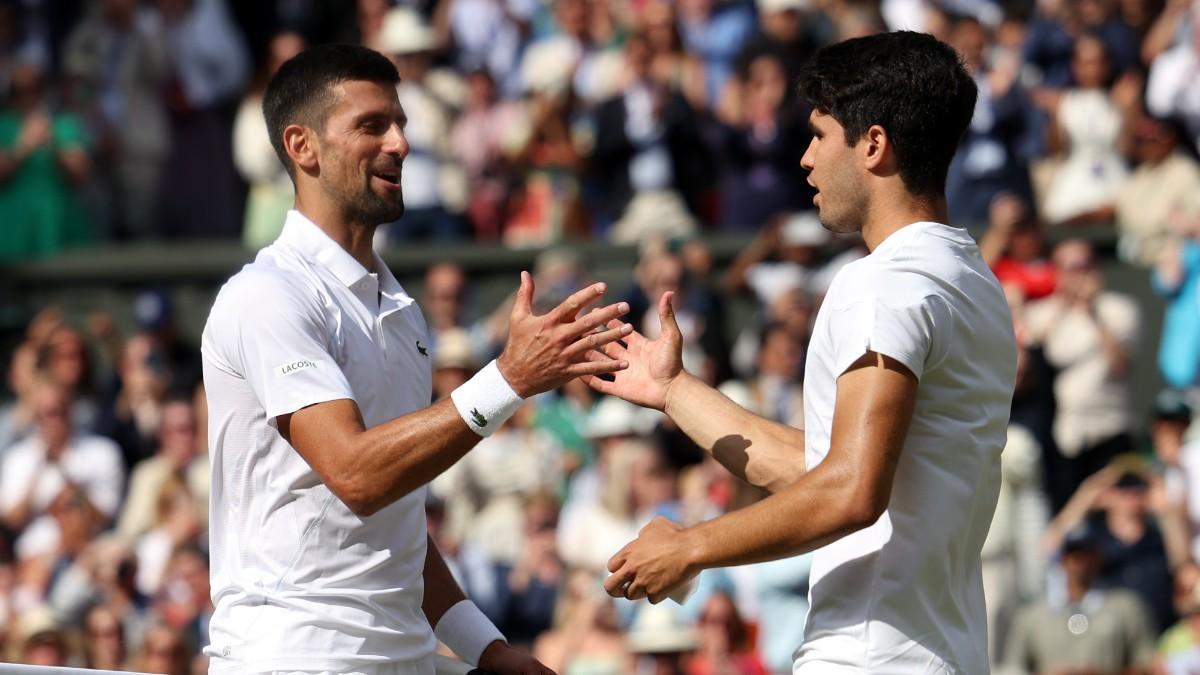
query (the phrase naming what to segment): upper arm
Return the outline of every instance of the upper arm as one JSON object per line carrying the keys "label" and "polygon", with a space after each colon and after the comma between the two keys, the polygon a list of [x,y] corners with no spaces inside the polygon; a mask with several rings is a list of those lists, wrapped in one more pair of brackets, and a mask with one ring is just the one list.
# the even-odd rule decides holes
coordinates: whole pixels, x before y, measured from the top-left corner
{"label": "upper arm", "polygon": [[874,351],[867,351],[837,379],[837,392],[829,453],[825,461],[844,468],[849,473],[853,487],[851,508],[864,525],[872,523],[884,512],[890,498],[892,483],[909,428],[916,402],[918,383],[916,375],[897,359]]}

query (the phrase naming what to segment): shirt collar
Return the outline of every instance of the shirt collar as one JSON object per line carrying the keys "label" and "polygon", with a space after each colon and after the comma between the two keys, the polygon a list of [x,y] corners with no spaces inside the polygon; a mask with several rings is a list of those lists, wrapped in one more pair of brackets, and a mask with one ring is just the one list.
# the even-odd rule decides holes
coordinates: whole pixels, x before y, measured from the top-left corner
{"label": "shirt collar", "polygon": [[[283,229],[277,241],[295,249],[305,257],[327,269],[344,285],[356,293],[368,289],[374,294],[375,286],[370,277],[370,272],[317,225],[295,209],[288,211]],[[378,279],[378,290],[384,297],[395,301],[395,308],[401,308],[414,302],[399,283],[377,252],[373,253]]]}
{"label": "shirt collar", "polygon": [[295,249],[308,259],[319,264],[327,269],[344,285],[352,288],[355,283],[368,276],[369,271],[311,220],[296,210],[289,210],[281,233],[277,241]]}
{"label": "shirt collar", "polygon": [[919,221],[899,228],[877,245],[872,254],[889,251],[902,246],[923,231],[934,230],[939,234],[960,244],[974,245],[974,241],[968,233],[962,228],[957,228],[931,221]]}

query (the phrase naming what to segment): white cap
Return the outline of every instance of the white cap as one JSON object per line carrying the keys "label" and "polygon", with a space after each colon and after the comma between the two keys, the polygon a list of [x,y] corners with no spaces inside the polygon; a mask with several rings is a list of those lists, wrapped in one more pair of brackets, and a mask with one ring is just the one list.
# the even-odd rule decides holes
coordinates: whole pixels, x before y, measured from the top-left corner
{"label": "white cap", "polygon": [[760,13],[771,13],[791,10],[798,11],[804,11],[811,6],[811,0],[756,0]]}
{"label": "white cap", "polygon": [[688,652],[696,649],[699,645],[698,635],[694,628],[682,622],[676,608],[666,604],[644,604],[638,611],[627,639],[628,648],[632,653],[651,654],[662,654]]}
{"label": "white cap", "polygon": [[818,247],[827,244],[830,240],[830,234],[820,222],[818,216],[812,211],[793,213],[782,225],[780,233],[782,244],[790,246],[799,246]]}
{"label": "white cap", "polygon": [[433,32],[417,12],[409,8],[401,7],[391,9],[385,14],[380,31],[376,40],[379,51],[389,54],[411,54],[433,50],[437,43]]}
{"label": "white cap", "polygon": [[555,94],[565,91],[570,84],[573,72],[580,56],[579,48],[570,38],[558,37],[544,39],[534,43],[527,48],[520,67],[522,85],[526,91]]}
{"label": "white cap", "polygon": [[655,419],[643,413],[640,407],[614,396],[603,396],[591,411],[584,430],[585,437],[594,439],[614,436],[647,434],[654,430]]}

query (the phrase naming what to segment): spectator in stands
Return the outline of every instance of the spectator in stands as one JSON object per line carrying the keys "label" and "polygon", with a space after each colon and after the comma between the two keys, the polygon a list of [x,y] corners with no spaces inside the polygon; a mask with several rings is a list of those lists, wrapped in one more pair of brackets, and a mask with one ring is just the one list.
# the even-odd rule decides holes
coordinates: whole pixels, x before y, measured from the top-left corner
{"label": "spectator in stands", "polygon": [[751,37],[755,23],[751,8],[746,3],[717,0],[684,0],[679,3],[679,21],[684,43],[688,49],[703,61],[705,68],[706,88],[709,94],[709,105],[713,106],[733,71],[734,63],[744,44]]}
{"label": "spectator in stands", "polygon": [[121,497],[124,483],[124,471],[118,447],[106,438],[78,433],[73,424],[67,391],[52,381],[44,380],[38,383],[34,396],[34,414],[37,432],[7,451],[0,466],[0,516],[7,527],[19,533],[46,512],[66,485],[76,485],[82,487],[84,499],[102,515],[105,521],[113,517]]}
{"label": "spectator in stands", "polygon": [[541,634],[534,645],[533,656],[556,673],[568,673],[579,672],[591,675],[626,675],[628,671],[628,651],[618,625],[616,611],[612,601],[604,593],[598,577],[593,571],[574,569],[567,573],[556,611],[554,628]]}
{"label": "spectator in stands", "polygon": [[727,382],[721,388],[729,396],[730,387],[737,386],[742,390],[739,395],[749,402],[748,409],[766,418],[794,426],[803,424],[803,394],[801,385],[805,346],[801,339],[782,324],[769,324],[762,330],[757,352],[757,366],[753,375],[745,381],[735,383]]}
{"label": "spectator in stands", "polygon": [[100,407],[95,395],[93,384],[93,361],[89,346],[83,334],[78,329],[66,324],[57,323],[48,329],[43,339],[30,335],[31,342],[38,346],[38,370],[67,391],[71,402],[72,421],[76,428],[84,432],[98,431],[100,424]]}
{"label": "spectator in stands", "polygon": [[37,349],[28,342],[24,342],[13,348],[7,373],[9,389],[13,396],[13,400],[0,406],[0,456],[10,447],[27,436],[34,429],[32,392],[37,379]]}
{"label": "spectator in stands", "polygon": [[652,51],[645,33],[636,33],[627,40],[625,51],[629,80],[623,93],[600,104],[594,112],[595,140],[590,160],[591,168],[606,194],[608,202],[607,215],[616,221],[608,235],[611,240],[620,243],[633,243],[657,236],[666,237],[686,235],[696,230],[702,212],[701,199],[710,182],[707,151],[698,130],[696,115],[682,95],[652,77]]}
{"label": "spectator in stands", "polygon": [[825,43],[829,26],[823,24],[824,17],[809,0],[757,0],[758,16],[757,32],[749,38],[743,47],[738,60],[743,67],[759,55],[770,53],[780,58],[785,68],[787,82],[795,81],[803,67],[820,46]]}
{"label": "spectator in stands", "polygon": [[716,592],[708,598],[700,615],[698,628],[699,642],[698,649],[688,665],[687,675],[713,675],[729,673],[735,675],[767,675],[767,671],[755,651],[746,625],[739,614],[731,596],[724,592]]}
{"label": "spectator in stands", "polygon": [[208,560],[206,553],[193,543],[185,542],[174,549],[166,568],[162,585],[155,602],[155,610],[165,623],[182,635],[186,644],[194,649],[208,645],[208,627],[213,611],[210,589]]}
{"label": "spectator in stands", "polygon": [[708,108],[704,68],[702,61],[684,47],[674,5],[660,0],[652,0],[643,5],[635,32],[639,30],[645,34],[652,53],[651,75],[655,80],[673,90],[681,93],[689,105],[696,110],[703,110]]}
{"label": "spectator in stands", "polygon": [[1132,129],[1133,157],[1137,166],[1116,198],[1116,223],[1121,234],[1120,251],[1124,260],[1145,267],[1156,265],[1171,242],[1181,236],[1187,238],[1187,233],[1179,231],[1189,224],[1200,220],[1200,163],[1180,145],[1182,130],[1175,122],[1140,114]]}
{"label": "spectator in stands", "polygon": [[162,415],[162,404],[168,392],[171,376],[162,350],[150,335],[141,333],[133,336],[125,344],[117,370],[116,390],[112,395],[100,428],[105,435],[116,440],[121,447],[126,466],[131,467],[153,454],[157,448]]}
{"label": "spectator in stands", "polygon": [[560,588],[565,580],[565,570],[556,550],[556,534],[559,506],[557,499],[547,491],[529,493],[524,500],[522,545],[517,560],[513,563],[495,562],[496,587],[500,595],[496,623],[512,644],[531,646],[539,634],[551,629]]}
{"label": "spectator in stands", "polygon": [[1145,95],[1147,112],[1159,117],[1174,117],[1180,119],[1187,129],[1191,146],[1200,150],[1200,8],[1184,0],[1169,2],[1159,21],[1163,26],[1155,28],[1166,37],[1159,43],[1172,45],[1154,56],[1150,68]]}
{"label": "spectator in stands", "polygon": [[[1200,212],[1187,216],[1180,216],[1174,229],[1176,238],[1165,245],[1161,251],[1151,279],[1154,290],[1167,301],[1161,341],[1158,349],[1158,368],[1167,384],[1178,389],[1191,389],[1200,384]],[[1200,193],[1193,193],[1191,197],[1196,198]]]}
{"label": "spectator in stands", "polygon": [[202,494],[206,489],[208,466],[206,461],[198,461],[199,451],[195,410],[190,397],[176,397],[168,400],[163,405],[158,448],[154,455],[138,463],[133,469],[129,482],[129,489],[115,530],[121,535],[131,539],[139,536],[154,526],[157,499],[165,484],[177,480],[199,502],[206,502],[206,496]]}
{"label": "spectator in stands", "polygon": [[86,667],[101,670],[124,670],[127,666],[126,657],[127,651],[124,630],[119,618],[109,606],[97,605],[86,612],[83,623],[84,650]]}
{"label": "spectator in stands", "polygon": [[1200,581],[1200,569],[1193,563],[1182,567],[1175,576],[1175,605],[1177,612],[1182,618],[1159,638],[1157,650],[1158,654],[1158,671],[1168,675],[1189,675],[1200,667],[1200,587],[1197,582]]}
{"label": "spectator in stands", "polygon": [[633,672],[649,675],[688,675],[688,659],[700,643],[696,628],[685,623],[681,616],[682,611],[668,603],[655,605],[643,604],[639,606],[632,625],[627,636],[627,645],[632,658]]}
{"label": "spectator in stands", "polygon": [[766,52],[753,58],[729,80],[716,114],[720,120],[718,147],[723,173],[720,183],[721,207],[718,223],[721,229],[733,231],[756,230],[779,212],[811,208],[814,191],[804,178],[804,173],[796,169],[811,137],[807,124],[808,111],[797,103],[790,87],[785,62],[774,53]]}
{"label": "spectator in stands", "polygon": [[[1162,490],[1158,477],[1149,476],[1145,466],[1132,462],[1121,462],[1122,458],[1088,478],[1047,528],[1043,549],[1052,552],[1060,547],[1065,535],[1081,525],[1087,528],[1100,557],[1097,582],[1107,588],[1125,589],[1137,594],[1148,614],[1153,635],[1168,628],[1175,619],[1172,602],[1170,560],[1165,540],[1149,502],[1150,480],[1157,482],[1153,489]],[[1178,552],[1175,559],[1186,559],[1187,552]]]}
{"label": "spectator in stands", "polygon": [[1058,370],[1054,380],[1056,412],[1053,424],[1053,436],[1058,452],[1046,454],[1051,483],[1047,486],[1054,512],[1063,506],[1085,478],[1109,463],[1113,457],[1130,449],[1133,422],[1129,402],[1130,365],[1140,328],[1140,311],[1130,298],[1104,289],[1104,279],[1091,246],[1083,240],[1069,240],[1059,244],[1051,256],[1058,275],[1054,294],[1028,306],[1024,314],[1030,344],[1041,348],[1049,364]]}
{"label": "spectator in stands", "polygon": [[822,252],[831,241],[831,236],[812,212],[781,214],[768,222],[751,243],[740,252],[725,274],[724,285],[728,292],[739,293],[745,291],[752,292],[760,308],[770,307],[780,296],[796,288],[811,296],[822,296],[832,278],[825,267]]}
{"label": "spectator in stands", "polygon": [[98,162],[102,168],[96,175],[106,179],[106,193],[111,198],[115,233],[122,238],[144,238],[160,234],[157,224],[159,185],[172,139],[163,92],[169,79],[170,65],[164,33],[161,27],[140,18],[135,0],[102,0],[72,31],[66,43],[63,59],[64,70],[89,97],[85,102],[92,111],[91,121],[99,151]]}
{"label": "spectator in stands", "polygon": [[432,53],[437,44],[433,30],[412,8],[398,7],[388,11],[374,47],[391,58],[401,76],[396,92],[409,121],[404,130],[410,148],[401,177],[406,208],[402,219],[387,226],[386,235],[389,241],[398,243],[421,240],[447,241],[463,237],[466,233],[461,214],[466,202],[466,179],[452,154],[451,139],[452,120],[449,110],[431,87],[429,81]]}
{"label": "spectator in stands", "polygon": [[479,68],[466,73],[466,90],[464,110],[455,122],[450,135],[455,157],[463,164],[468,188],[467,215],[473,226],[476,240],[494,241],[500,238],[508,196],[509,163],[508,148],[523,119],[523,109],[519,104],[498,99],[496,83],[489,71]]}
{"label": "spectator in stands", "polygon": [[519,61],[521,51],[531,28],[531,23],[539,4],[533,0],[457,0],[449,4],[448,15],[449,26],[456,50],[457,65],[462,72],[484,68],[503,95],[514,96],[520,94]]}
{"label": "spectator in stands", "polygon": [[979,92],[972,120],[948,173],[947,194],[950,221],[957,224],[981,223],[988,219],[993,201],[1001,194],[1012,194],[1028,202],[1032,200],[1028,163],[1021,145],[1028,131],[1026,124],[1030,102],[1017,80],[1021,63],[1019,54],[994,46],[987,28],[975,18],[962,18],[953,23],[950,37],[952,45],[962,54],[965,66],[978,85]]}
{"label": "spectator in stands", "polygon": [[192,655],[179,632],[165,625],[158,624],[150,627],[147,631],[138,654],[134,659],[135,669],[142,672],[160,673],[166,675],[190,675],[189,666]]}
{"label": "spectator in stands", "polygon": [[232,133],[232,110],[250,76],[251,64],[241,34],[231,20],[224,0],[157,0],[157,15],[165,35],[170,73],[167,89],[167,100],[172,142],[163,171],[171,178],[161,183],[160,225],[165,235],[183,238],[234,238],[239,234],[243,209],[229,138]]}
{"label": "spectator in stands", "polygon": [[133,313],[137,331],[149,339],[154,349],[163,358],[162,366],[168,375],[167,392],[178,395],[191,395],[202,379],[202,369],[199,346],[184,336],[178,324],[175,307],[170,295],[166,290],[150,288],[139,292],[134,298]]}
{"label": "spectator in stands", "polygon": [[1028,202],[1011,193],[1002,193],[993,200],[989,209],[988,228],[980,242],[980,254],[996,275],[1002,285],[1014,287],[1019,293],[1022,302],[1042,299],[1054,292],[1056,284],[1056,270],[1046,255],[1043,227],[1032,211]]}
{"label": "spectator in stands", "polygon": [[195,540],[203,531],[203,523],[198,512],[196,500],[189,493],[185,484],[177,477],[171,476],[161,484],[154,505],[152,526],[137,538],[136,543],[138,590],[147,597],[155,597],[162,589],[168,566],[176,550]]}
{"label": "spectator in stands", "polygon": [[1023,608],[1016,617],[1005,651],[1004,665],[1014,673],[1035,673],[1084,672],[1111,675],[1126,673],[1145,673],[1153,657],[1154,641],[1153,624],[1138,596],[1130,591],[1107,589],[1097,583],[1103,561],[1097,540],[1085,529],[1073,531],[1064,541],[1062,547],[1062,566],[1065,578],[1065,597],[1061,599],[1043,600]]}
{"label": "spectator in stands", "polygon": [[[1141,83],[1137,77],[1127,74],[1112,85],[1114,69],[1108,48],[1101,38],[1088,34],[1079,37],[1074,44],[1072,62],[1074,87],[1065,91],[1051,103],[1048,145],[1052,153],[1062,153],[1063,159],[1047,188],[1043,209],[1047,222],[1053,225],[1078,222],[1111,221],[1114,215],[1116,197],[1128,177],[1128,170],[1121,153],[1131,119],[1136,112]],[[1093,3],[1104,0],[1082,0]]]}
{"label": "spectator in stands", "polygon": [[242,230],[242,242],[249,249],[256,250],[273,242],[281,231],[287,210],[291,208],[294,198],[294,187],[271,145],[263,115],[262,102],[266,84],[282,63],[301,52],[307,46],[303,36],[295,32],[283,31],[275,35],[271,40],[265,65],[242,100],[237,112],[233,129],[233,160],[238,171],[249,187]]}
{"label": "spectator in stands", "polygon": [[80,187],[89,178],[91,167],[82,122],[73,115],[53,110],[42,70],[31,64],[20,64],[12,73],[8,102],[0,112],[0,213],[4,214],[4,227],[0,229],[0,261],[14,261],[48,256],[69,248],[89,243],[92,239],[92,231],[80,199]]}
{"label": "spectator in stands", "polygon": [[1138,59],[1136,39],[1129,27],[1112,15],[1114,3],[1108,0],[1070,0],[1039,5],[1037,14],[1029,21],[1024,48],[1024,59],[1040,86],[1055,90],[1079,84],[1073,72],[1073,53],[1076,41],[1085,35],[1092,34],[1102,41],[1114,72],[1120,74],[1137,65]]}

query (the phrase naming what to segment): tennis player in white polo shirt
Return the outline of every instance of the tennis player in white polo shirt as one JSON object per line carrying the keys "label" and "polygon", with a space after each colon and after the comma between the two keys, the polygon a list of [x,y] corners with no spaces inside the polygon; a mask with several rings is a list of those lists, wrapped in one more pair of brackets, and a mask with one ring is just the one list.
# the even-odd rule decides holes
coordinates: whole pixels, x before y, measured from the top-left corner
{"label": "tennis player in white polo shirt", "polygon": [[751,506],[687,529],[659,518],[612,558],[606,587],[614,595],[658,601],[701,569],[775,559],[816,549],[810,581],[811,609],[793,672],[805,675],[947,673],[974,675],[989,672],[980,551],[995,509],[1016,367],[1016,351],[1011,315],[1000,288],[967,232],[946,225],[945,178],[956,146],[972,117],[977,89],[952,49],[927,35],[899,32],[851,40],[820,50],[800,86],[811,106],[814,137],[802,161],[819,193],[814,199],[823,225],[838,233],[860,232],[871,253],[839,271],[820,307],[808,349],[804,381],[805,429],[795,429],[752,415],[681,369],[679,333],[667,294],[659,303],[664,335],[652,342],[637,334],[597,356],[631,363],[610,382],[589,377],[595,389],[660,409],[734,473],[774,494]]}
{"label": "tennis player in white polo shirt", "polygon": [[431,675],[438,638],[468,663],[502,675],[539,675],[551,672],[529,656],[507,646],[499,632],[461,592],[425,531],[425,485],[506,420],[527,397],[584,374],[616,371],[624,364],[588,362],[586,352],[629,333],[629,326],[602,327],[628,310],[623,302],[575,318],[604,292],[599,284],[584,289],[544,316],[532,314],[533,281],[523,273],[504,353],[450,396],[431,406],[430,342],[420,309],[370,247],[375,226],[402,216],[401,167],[409,148],[403,133],[405,117],[396,95],[397,71],[384,56],[363,47],[339,45],[312,48],[284,64],[266,88],[264,111],[272,143],[296,185],[296,201],[279,238],[221,288],[202,336],[203,366],[210,413],[210,445],[213,474],[210,529],[213,601],[209,653],[211,673],[361,673],[365,675]]}

